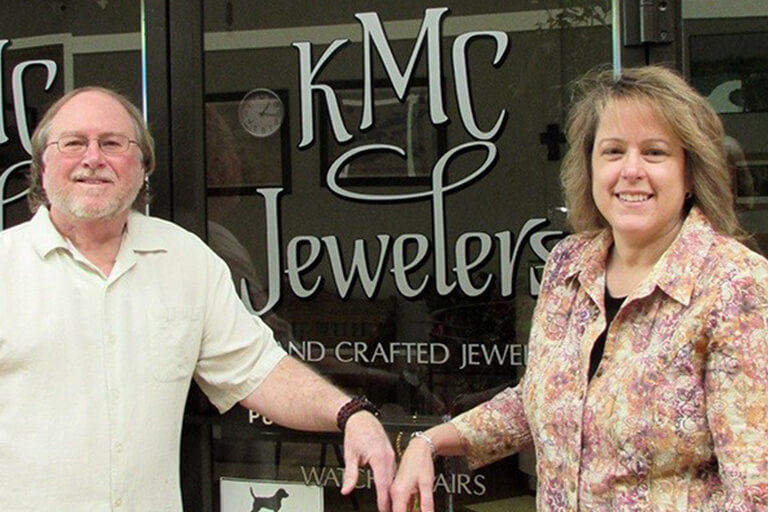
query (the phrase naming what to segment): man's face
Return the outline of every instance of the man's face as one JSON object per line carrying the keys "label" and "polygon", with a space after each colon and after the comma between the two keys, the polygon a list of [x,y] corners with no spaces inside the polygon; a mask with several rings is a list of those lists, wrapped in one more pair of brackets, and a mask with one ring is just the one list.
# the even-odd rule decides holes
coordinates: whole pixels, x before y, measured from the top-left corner
{"label": "man's face", "polygon": [[135,131],[129,114],[118,101],[106,94],[96,91],[86,91],[75,96],[62,106],[52,120],[47,142],[51,143],[65,136],[78,136],[88,139],[87,148],[84,153],[77,155],[64,154],[53,144],[48,146],[43,155],[42,184],[50,203],[51,215],[73,221],[108,219],[127,214],[143,183],[144,175],[141,152],[133,142],[123,154],[106,154],[100,149],[97,139],[112,135],[121,135],[135,141]]}

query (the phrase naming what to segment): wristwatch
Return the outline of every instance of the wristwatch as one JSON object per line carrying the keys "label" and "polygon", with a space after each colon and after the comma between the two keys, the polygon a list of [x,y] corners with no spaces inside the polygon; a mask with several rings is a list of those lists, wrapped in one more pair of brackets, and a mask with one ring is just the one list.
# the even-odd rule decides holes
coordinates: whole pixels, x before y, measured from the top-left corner
{"label": "wristwatch", "polygon": [[342,432],[344,432],[347,422],[352,415],[363,410],[367,411],[377,417],[381,414],[378,408],[363,395],[353,397],[338,411],[336,420],[338,428]]}

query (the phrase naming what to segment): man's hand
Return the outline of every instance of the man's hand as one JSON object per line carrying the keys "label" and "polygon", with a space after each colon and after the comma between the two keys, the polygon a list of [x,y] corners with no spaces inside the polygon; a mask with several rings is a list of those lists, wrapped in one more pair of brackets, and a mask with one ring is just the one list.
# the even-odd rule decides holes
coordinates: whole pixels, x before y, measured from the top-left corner
{"label": "man's hand", "polygon": [[379,512],[390,512],[390,488],[396,467],[394,453],[391,443],[378,419],[367,411],[361,411],[352,415],[346,423],[344,435],[344,450],[345,468],[341,493],[346,496],[353,491],[357,482],[359,474],[359,468],[368,465],[373,473],[376,490],[378,508]]}

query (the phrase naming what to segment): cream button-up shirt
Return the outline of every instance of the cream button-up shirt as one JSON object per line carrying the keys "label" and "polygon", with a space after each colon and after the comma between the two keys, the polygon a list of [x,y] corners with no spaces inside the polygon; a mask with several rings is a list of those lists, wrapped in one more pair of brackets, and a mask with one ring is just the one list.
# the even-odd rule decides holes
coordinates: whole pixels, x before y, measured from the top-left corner
{"label": "cream button-up shirt", "polygon": [[178,474],[180,433],[187,392],[193,377],[219,411],[225,411],[252,392],[285,354],[264,323],[249,314],[236,294],[226,265],[200,239],[171,223],[132,212],[112,273],[106,277],[84,258],[56,231],[44,207],[30,221],[0,233],[0,479],[0,510],[16,512],[50,510],[89,511],[181,512]]}

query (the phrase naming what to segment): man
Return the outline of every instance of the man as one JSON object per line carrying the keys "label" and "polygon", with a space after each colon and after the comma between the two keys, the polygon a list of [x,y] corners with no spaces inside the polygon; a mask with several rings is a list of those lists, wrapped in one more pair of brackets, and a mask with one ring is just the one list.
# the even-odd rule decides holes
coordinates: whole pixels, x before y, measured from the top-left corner
{"label": "man", "polygon": [[394,472],[394,454],[383,428],[360,400],[350,398],[281,350],[263,322],[250,316],[237,297],[225,264],[196,237],[169,222],[144,216],[130,207],[142,206],[145,178],[154,168],[153,142],[137,109],[122,96],[102,88],[84,88],[70,92],[50,108],[33,134],[29,200],[35,211],[33,220],[0,233],[0,312],[0,482],[0,510],[136,511],[140,512],[181,511],[178,474],[179,439],[185,399],[192,377],[221,412],[238,403],[290,428],[326,431],[344,429],[345,474],[342,494],[353,491],[360,465],[370,465],[374,474],[379,511],[389,509],[388,487]]}

